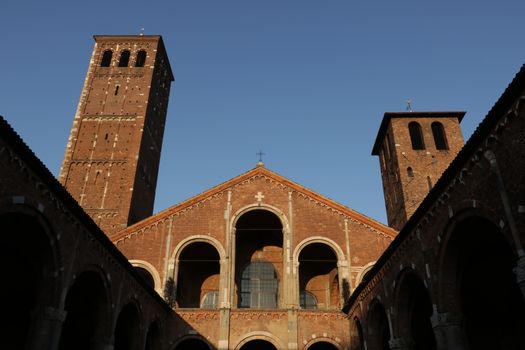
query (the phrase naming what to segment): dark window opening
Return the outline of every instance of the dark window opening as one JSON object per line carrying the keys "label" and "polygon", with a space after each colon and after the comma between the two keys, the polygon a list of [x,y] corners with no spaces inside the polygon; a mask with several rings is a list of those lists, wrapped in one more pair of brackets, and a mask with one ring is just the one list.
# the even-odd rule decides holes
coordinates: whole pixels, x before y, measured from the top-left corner
{"label": "dark window opening", "polygon": [[146,51],[142,50],[140,50],[137,54],[135,67],[144,67],[146,59],[147,53],[146,55]]}
{"label": "dark window opening", "polygon": [[420,124],[416,122],[410,122],[408,126],[413,150],[424,150],[425,146],[422,132]]}
{"label": "dark window opening", "polygon": [[119,67],[127,67],[129,62],[130,55],[130,51],[129,50],[125,50],[123,51],[122,51],[119,62]]}
{"label": "dark window opening", "polygon": [[113,53],[111,50],[107,50],[103,52],[103,54],[100,66],[103,67],[109,67],[111,63]]}
{"label": "dark window opening", "polygon": [[407,176],[410,177],[414,177],[414,173],[412,168],[410,167],[408,167],[407,170]]}
{"label": "dark window opening", "polygon": [[118,95],[119,90],[120,86],[118,85],[116,85],[114,93],[114,95]]}
{"label": "dark window opening", "polygon": [[448,145],[445,132],[443,125],[439,122],[432,122],[431,127],[435,144],[437,150],[446,150],[449,148]]}

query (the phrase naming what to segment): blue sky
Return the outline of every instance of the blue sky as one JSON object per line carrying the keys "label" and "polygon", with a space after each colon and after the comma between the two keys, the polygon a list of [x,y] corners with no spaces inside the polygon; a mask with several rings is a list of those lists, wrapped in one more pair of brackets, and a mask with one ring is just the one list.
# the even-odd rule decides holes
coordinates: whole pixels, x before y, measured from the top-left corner
{"label": "blue sky", "polygon": [[172,89],[157,191],[156,211],[166,208],[253,168],[257,161],[256,153],[262,148],[266,166],[286,177],[375,219],[386,222],[378,160],[370,152],[384,111],[405,111],[405,100],[411,99],[415,111],[466,110],[467,114],[462,124],[465,138],[469,136],[498,98],[524,62],[523,25],[524,1],[448,1],[271,0],[245,1],[196,0],[186,1],[71,1],[3,0],[0,6],[0,20],[4,33],[0,55],[0,111],[54,174],[58,173],[94,43],[92,36],[96,34],[138,34],[143,26],[146,34],[159,34],[163,36],[176,78]]}

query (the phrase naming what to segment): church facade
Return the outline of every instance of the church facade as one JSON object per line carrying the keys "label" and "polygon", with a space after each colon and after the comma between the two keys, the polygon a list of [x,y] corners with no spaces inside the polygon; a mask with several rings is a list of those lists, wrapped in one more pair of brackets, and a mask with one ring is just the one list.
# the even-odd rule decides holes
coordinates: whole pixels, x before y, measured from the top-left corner
{"label": "church facade", "polygon": [[13,300],[5,309],[12,323],[1,336],[2,348],[55,349],[380,349],[448,349],[493,348],[519,349],[525,341],[521,331],[525,325],[524,193],[523,180],[525,161],[521,145],[523,136],[525,72],[521,71],[465,146],[459,125],[465,112],[427,112],[385,113],[372,153],[379,156],[389,223],[388,227],[266,168],[262,162],[247,172],[158,213],[152,213],[170,86],[174,78],[161,36],[95,36],[96,42],[60,173],[59,184],[5,122],[1,122],[0,157],[0,221],[6,233],[4,262],[21,261],[6,272],[14,287],[2,290],[4,300]]}

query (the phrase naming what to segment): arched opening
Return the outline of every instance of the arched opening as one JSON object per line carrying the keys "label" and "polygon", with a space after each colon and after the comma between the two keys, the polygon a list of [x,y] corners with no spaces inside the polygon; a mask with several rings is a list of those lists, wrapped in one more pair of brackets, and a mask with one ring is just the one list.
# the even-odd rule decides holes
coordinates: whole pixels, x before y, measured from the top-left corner
{"label": "arched opening", "polygon": [[210,350],[210,348],[207,343],[200,339],[196,338],[187,338],[177,344],[174,350],[185,350],[189,349],[194,350]]}
{"label": "arched opening", "polygon": [[144,268],[143,267],[135,266],[134,267],[135,271],[136,271],[145,283],[149,286],[154,289],[155,288],[155,284],[154,279],[150,272]]}
{"label": "arched opening", "polygon": [[439,150],[447,150],[448,148],[448,144],[444,128],[441,122],[434,122],[431,124],[431,128],[435,144],[436,149]]}
{"label": "arched opening", "polygon": [[414,121],[409,123],[408,127],[412,146],[412,149],[417,150],[423,150],[425,149],[425,145],[422,131],[421,127],[419,123]]}
{"label": "arched opening", "polygon": [[[216,292],[218,297],[220,277],[220,258],[219,254],[214,246],[205,242],[196,242],[190,244],[184,248],[179,257],[178,262],[177,293],[176,301],[179,308],[197,308],[201,307],[212,308],[218,308],[218,298],[214,299],[214,304],[212,304],[204,297],[209,293]],[[201,301],[207,301],[206,305],[201,305]]]}
{"label": "arched opening", "polygon": [[398,298],[397,299],[397,324],[399,337],[409,340],[413,350],[436,350],[436,342],[430,318],[433,312],[431,300],[423,283],[414,273],[407,272],[400,281]]}
{"label": "arched opening", "polygon": [[271,343],[267,341],[259,339],[258,339],[247,342],[246,344],[242,345],[240,349],[238,350],[277,350],[277,348]]}
{"label": "arched opening", "polygon": [[103,280],[97,272],[91,271],[87,271],[78,276],[68,292],[65,303],[66,318],[63,324],[62,329],[59,349],[63,350],[72,349],[91,349],[93,345],[97,342],[97,338],[105,337],[109,321],[109,303],[107,299],[107,295]]}
{"label": "arched opening", "polygon": [[110,50],[105,50],[103,53],[100,65],[102,67],[110,67],[113,54],[114,53]]}
{"label": "arched opening", "polygon": [[354,318],[351,329],[351,332],[350,337],[351,335],[350,344],[350,350],[364,350],[364,340],[362,326],[359,320],[360,319]]}
{"label": "arched opening", "polygon": [[[299,255],[299,287],[300,293],[307,292],[312,294],[317,302],[316,308],[325,309],[338,308],[340,305],[339,280],[337,270],[337,256],[331,247],[322,243],[311,243],[302,249]],[[306,305],[300,304],[301,308],[306,308]]]}
{"label": "arched opening", "polygon": [[128,303],[122,310],[119,315],[115,329],[114,340],[114,350],[138,350],[140,346],[140,322],[138,310],[134,304]]}
{"label": "arched opening", "polygon": [[338,350],[338,348],[334,345],[331,343],[324,341],[318,341],[308,347],[308,350]]}
{"label": "arched opening", "polygon": [[3,318],[8,321],[3,323],[0,341],[0,349],[24,349],[26,340],[32,338],[31,333],[32,326],[38,328],[37,320],[32,320],[32,314],[46,307],[53,306],[56,293],[57,279],[51,243],[42,226],[36,219],[22,214],[8,214],[0,216],[0,224],[2,236],[2,252],[0,256],[0,264],[2,271],[3,286],[0,290],[0,297],[3,302],[2,309]]}
{"label": "arched opening", "polygon": [[279,304],[279,298],[280,282],[278,276],[281,276],[283,267],[282,258],[283,251],[282,246],[283,241],[282,224],[276,215],[266,210],[252,210],[240,217],[236,225],[236,258],[235,262],[237,299],[237,306],[243,308],[277,308]]}
{"label": "arched opening", "polygon": [[407,176],[411,178],[414,177],[414,173],[412,167],[408,167],[407,170]]}
{"label": "arched opening", "polygon": [[137,52],[135,67],[144,67],[147,55],[146,51],[142,50],[141,50]]}
{"label": "arched opening", "polygon": [[121,67],[127,67],[129,63],[130,53],[130,51],[129,50],[125,50],[121,52],[121,56],[120,57],[118,66]]}
{"label": "arched opening", "polygon": [[442,277],[440,286],[443,301],[446,312],[462,315],[465,332],[470,348],[505,349],[521,349],[525,343],[525,303],[522,296],[513,271],[516,259],[514,254],[498,227],[488,220],[478,217],[471,217],[458,222],[452,232],[443,258]]}
{"label": "arched opening", "polygon": [[162,347],[161,337],[160,333],[160,329],[158,323],[155,321],[149,326],[146,338],[145,350],[160,350]]}
{"label": "arched opening", "polygon": [[390,338],[390,333],[387,315],[384,308],[380,303],[376,301],[373,305],[370,311],[369,316],[368,324],[367,345],[367,350],[390,350],[389,342]]}

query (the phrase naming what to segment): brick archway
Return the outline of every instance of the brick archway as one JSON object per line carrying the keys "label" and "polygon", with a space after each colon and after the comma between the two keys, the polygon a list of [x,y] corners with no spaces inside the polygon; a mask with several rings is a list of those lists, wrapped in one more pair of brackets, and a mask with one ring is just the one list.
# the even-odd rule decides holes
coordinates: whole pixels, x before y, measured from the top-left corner
{"label": "brick archway", "polygon": [[[256,342],[260,344],[264,344],[265,343],[271,345],[273,347],[268,347],[268,350],[279,349],[285,349],[286,347],[282,344],[280,340],[272,334],[268,332],[252,332],[245,335],[243,339],[235,346],[234,350],[246,350],[245,345],[252,342]],[[261,348],[261,350],[267,350],[262,348]],[[254,344],[256,343],[251,343]]]}

